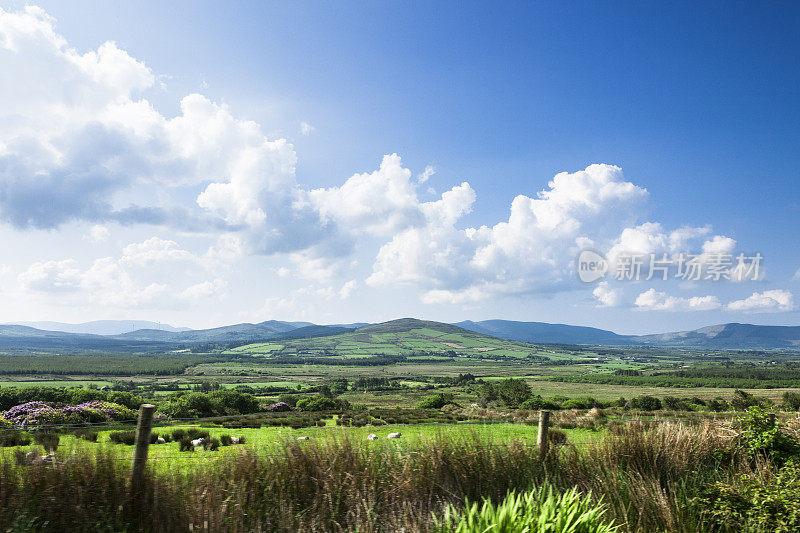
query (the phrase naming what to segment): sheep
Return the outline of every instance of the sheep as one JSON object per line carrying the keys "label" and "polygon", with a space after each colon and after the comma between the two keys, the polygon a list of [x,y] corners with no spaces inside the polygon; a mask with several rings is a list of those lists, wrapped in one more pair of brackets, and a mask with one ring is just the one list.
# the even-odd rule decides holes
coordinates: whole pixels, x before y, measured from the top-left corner
{"label": "sheep", "polygon": [[156,444],[165,444],[166,442],[164,438],[162,437],[158,437],[156,441]]}
{"label": "sheep", "polygon": [[205,441],[205,439],[203,438],[197,438],[199,439],[192,440],[191,443],[193,447],[200,447],[204,445]]}
{"label": "sheep", "polygon": [[239,444],[239,437],[231,437],[231,445],[235,445]]}
{"label": "sheep", "polygon": [[296,439],[298,440],[309,440],[309,437],[307,436],[301,436]]}
{"label": "sheep", "polygon": [[397,439],[401,438],[402,434],[400,432],[396,432],[394,433],[390,433],[387,435],[387,439]]}
{"label": "sheep", "polygon": [[367,436],[367,440],[377,440],[378,438],[378,436],[374,434],[370,434]]}

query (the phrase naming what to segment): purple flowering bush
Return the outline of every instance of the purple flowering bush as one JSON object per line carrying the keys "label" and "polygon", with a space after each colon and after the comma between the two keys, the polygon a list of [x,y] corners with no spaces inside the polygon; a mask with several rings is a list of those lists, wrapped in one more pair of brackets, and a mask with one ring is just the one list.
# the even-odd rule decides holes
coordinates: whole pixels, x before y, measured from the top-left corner
{"label": "purple flowering bush", "polygon": [[285,402],[278,402],[270,405],[267,409],[271,412],[280,412],[291,411],[295,409]]}
{"label": "purple flowering bush", "polygon": [[34,401],[15,406],[1,415],[11,425],[22,428],[40,426],[45,426],[105,422],[135,419],[136,415],[134,411],[121,405],[105,401],[95,400],[73,406]]}

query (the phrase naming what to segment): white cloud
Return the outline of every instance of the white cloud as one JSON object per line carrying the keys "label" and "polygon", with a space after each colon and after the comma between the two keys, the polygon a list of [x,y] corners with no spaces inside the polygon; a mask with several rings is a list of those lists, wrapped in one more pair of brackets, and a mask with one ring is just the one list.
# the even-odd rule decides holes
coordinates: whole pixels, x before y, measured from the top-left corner
{"label": "white cloud", "polygon": [[619,289],[612,289],[606,281],[601,281],[595,288],[592,293],[593,297],[598,301],[598,307],[615,307],[619,306],[622,300],[622,291]]}
{"label": "white cloud", "polygon": [[227,284],[223,279],[217,278],[212,281],[192,282],[196,278],[208,275],[210,265],[204,256],[199,256],[181,248],[173,241],[153,237],[144,241],[130,244],[124,247],[119,257],[106,257],[95,259],[88,268],[82,268],[75,259],[39,262],[34,263],[17,276],[20,289],[25,293],[43,296],[54,293],[67,295],[59,300],[75,307],[91,301],[93,305],[125,308],[148,307],[164,308],[176,305],[177,299],[194,299],[215,295],[223,295]]}
{"label": "white cloud", "polygon": [[436,169],[433,166],[429,165],[417,176],[417,184],[420,185],[428,181],[430,177],[436,173]]}
{"label": "white cloud", "polygon": [[665,292],[659,292],[652,288],[638,295],[635,302],[636,307],[641,310],[674,311],[703,311],[719,309],[721,304],[718,298],[712,295],[691,297],[687,298],[681,297],[668,296]]}
{"label": "white cloud", "polygon": [[304,121],[303,120],[300,124],[300,131],[302,135],[307,136],[311,134],[315,129],[315,127]]}
{"label": "white cloud", "polygon": [[98,224],[91,226],[88,234],[84,236],[85,239],[93,243],[101,243],[106,241],[110,236],[110,232],[106,226]]}
{"label": "white cloud", "polygon": [[349,280],[343,284],[338,293],[340,299],[344,300],[350,298],[358,287],[358,284],[356,280]]}
{"label": "white cloud", "polygon": [[559,174],[534,198],[520,195],[513,199],[508,220],[489,227],[458,229],[455,223],[471,209],[475,199],[475,192],[465,183],[442,195],[441,200],[424,204],[425,224],[401,231],[380,249],[368,283],[374,285],[392,285],[400,283],[415,283],[427,288],[423,302],[459,302],[476,301],[496,296],[556,291],[572,282],[571,263],[581,246],[589,242],[611,242],[633,220],[647,198],[646,191],[623,179],[621,168],[608,165],[591,165],[583,171]]}
{"label": "white cloud", "polygon": [[750,296],[744,299],[730,302],[725,308],[730,311],[751,312],[778,312],[791,311],[795,309],[792,293],[786,290],[776,289],[760,292],[755,292]]}
{"label": "white cloud", "polygon": [[227,282],[219,277],[211,281],[204,281],[188,287],[181,292],[181,297],[190,300],[196,300],[208,298],[214,296],[223,296],[227,287]]}

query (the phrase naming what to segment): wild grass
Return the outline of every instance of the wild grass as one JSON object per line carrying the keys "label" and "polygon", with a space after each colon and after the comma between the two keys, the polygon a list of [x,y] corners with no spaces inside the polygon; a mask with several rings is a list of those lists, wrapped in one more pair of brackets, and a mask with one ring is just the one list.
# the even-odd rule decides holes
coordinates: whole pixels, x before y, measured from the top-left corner
{"label": "wild grass", "polygon": [[128,463],[102,447],[67,457],[58,456],[55,464],[16,465],[6,459],[0,462],[0,530],[79,531],[127,530],[132,531],[361,531],[434,531],[433,516],[458,513],[465,502],[500,501],[511,491],[523,491],[549,484],[560,494],[573,490],[607,506],[605,518],[618,524],[621,531],[705,531],[703,508],[694,501],[701,487],[717,482],[729,482],[744,473],[754,474],[753,465],[714,426],[666,423],[653,426],[630,424],[581,445],[554,446],[544,459],[528,441],[513,438],[495,439],[474,435],[452,440],[444,433],[373,449],[343,433],[329,439],[303,441],[287,438],[268,450],[244,447],[210,462],[200,452],[191,470],[154,468],[147,474],[143,492],[134,502],[127,497]]}

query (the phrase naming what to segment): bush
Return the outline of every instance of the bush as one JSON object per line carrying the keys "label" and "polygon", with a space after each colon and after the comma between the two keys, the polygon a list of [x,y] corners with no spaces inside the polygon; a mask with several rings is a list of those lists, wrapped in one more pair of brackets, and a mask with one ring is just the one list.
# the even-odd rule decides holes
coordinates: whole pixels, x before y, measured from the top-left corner
{"label": "bush", "polygon": [[752,394],[742,390],[736,389],[734,392],[734,397],[731,402],[732,409],[742,411],[752,407],[762,406],[762,402]]}
{"label": "bush", "polygon": [[189,452],[194,452],[194,447],[191,441],[188,437],[182,437],[179,441],[179,451],[182,452],[188,451]]}
{"label": "bush", "polygon": [[28,446],[31,442],[30,436],[20,431],[4,431],[0,433],[0,447]]}
{"label": "bush", "polygon": [[277,402],[269,406],[267,410],[271,412],[285,412],[294,410],[292,406],[285,402]]}
{"label": "bush", "polygon": [[131,430],[127,431],[113,432],[109,434],[109,438],[113,443],[118,444],[132,445],[135,444],[135,431]]}
{"label": "bush", "polygon": [[558,496],[551,488],[541,487],[528,492],[517,494],[511,491],[497,507],[489,500],[484,500],[480,508],[477,503],[467,504],[462,512],[449,505],[441,522],[435,519],[436,529],[439,533],[467,533],[492,531],[508,533],[530,531],[557,533],[577,532],[584,533],[612,533],[618,530],[613,523],[604,519],[606,508],[603,504],[594,504],[591,500],[591,496],[582,496],[575,488]]}
{"label": "bush", "polygon": [[800,410],[800,393],[788,391],[783,394],[783,407],[787,410],[792,411],[796,411]]}
{"label": "bush", "polygon": [[630,402],[630,407],[646,411],[651,411],[660,410],[662,406],[661,400],[652,396],[647,395],[644,395],[633,398]]}
{"label": "bush", "polygon": [[33,434],[34,443],[42,446],[49,452],[55,452],[60,440],[58,433],[47,431],[40,431]]}
{"label": "bush", "polygon": [[84,429],[79,429],[72,434],[77,438],[89,441],[90,442],[97,442],[98,438],[98,432]]}
{"label": "bush", "polygon": [[551,401],[543,399],[540,395],[537,395],[525,401],[520,405],[520,409],[531,410],[557,410],[561,408],[561,406]]}
{"label": "bush", "polygon": [[221,445],[224,446],[230,446],[232,443],[232,439],[230,435],[225,434],[220,436],[219,440]]}
{"label": "bush", "polygon": [[198,428],[193,427],[186,430],[186,436],[191,440],[195,440],[201,438],[209,438],[210,436],[209,432],[205,430]]}
{"label": "bush", "polygon": [[758,455],[767,457],[777,464],[782,464],[791,458],[800,456],[800,443],[792,436],[786,433],[785,429],[778,424],[774,416],[754,406],[739,421],[743,430],[737,438],[738,444],[743,447],[750,456],[754,457]]}
{"label": "bush", "polygon": [[453,402],[453,394],[444,393],[442,394],[436,394],[427,396],[417,403],[416,408],[421,409],[439,409]]}
{"label": "bush", "polygon": [[714,398],[716,399],[706,401],[706,405],[709,411],[714,412],[721,412],[729,410],[729,405],[727,401],[721,398]]}
{"label": "bush", "polygon": [[213,438],[206,438],[203,445],[204,450],[209,451],[218,451],[220,444],[220,440]]}
{"label": "bush", "polygon": [[314,397],[306,397],[298,401],[296,407],[302,411],[325,411],[337,409],[339,407],[341,400],[338,401],[333,399],[322,396],[318,396]]}
{"label": "bush", "polygon": [[718,482],[705,487],[695,501],[704,511],[704,517],[709,529],[728,531],[774,531],[787,532],[800,530],[800,468],[793,459],[775,474],[766,479],[762,476],[747,474],[735,479],[733,483]]}
{"label": "bush", "polygon": [[186,437],[187,432],[183,429],[176,429],[172,431],[172,439],[175,441],[179,441]]}
{"label": "bush", "polygon": [[595,399],[591,397],[587,397],[583,398],[576,398],[570,399],[564,402],[561,406],[564,409],[591,409],[599,405]]}

